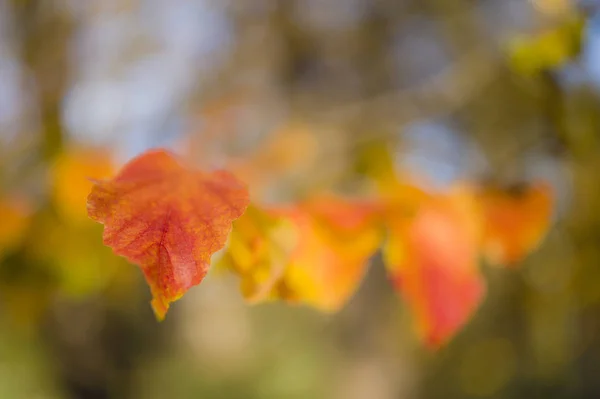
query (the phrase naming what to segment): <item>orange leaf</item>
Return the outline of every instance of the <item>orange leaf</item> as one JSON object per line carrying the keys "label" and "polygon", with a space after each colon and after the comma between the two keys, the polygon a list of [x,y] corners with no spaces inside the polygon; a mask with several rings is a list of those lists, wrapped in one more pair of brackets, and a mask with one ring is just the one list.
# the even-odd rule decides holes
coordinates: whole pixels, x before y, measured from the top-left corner
{"label": "orange leaf", "polygon": [[261,209],[254,207],[234,224],[234,230],[227,249],[222,259],[222,264],[241,277],[243,294],[250,302],[260,302],[265,300],[280,299],[295,303],[303,303],[324,311],[334,311],[339,309],[355,291],[365,272],[368,259],[378,248],[381,238],[378,207],[370,202],[360,201],[351,201],[331,196],[322,196],[300,203],[278,208]]}
{"label": "orange leaf", "polygon": [[483,253],[490,263],[500,265],[512,265],[518,262],[536,248],[548,230],[550,223],[553,203],[552,194],[549,186],[541,183],[537,183],[530,186],[517,187],[511,190],[504,190],[494,187],[485,187],[477,193],[477,198],[481,205],[484,222],[482,248]]}
{"label": "orange leaf", "polygon": [[93,184],[88,178],[92,177],[96,179],[109,177],[114,171],[109,153],[105,150],[89,148],[77,148],[60,154],[51,169],[53,181],[53,196],[57,210],[65,220],[74,222],[83,221],[89,222],[86,216],[85,200]]}
{"label": "orange leaf", "polygon": [[469,191],[460,188],[448,194],[432,198],[423,202],[414,217],[402,219],[394,218],[389,223],[389,237],[384,249],[384,259],[395,287],[406,300],[417,320],[417,326],[421,335],[429,346],[436,348],[444,344],[469,320],[481,301],[485,292],[485,284],[478,268],[478,255],[479,221],[477,217],[476,206]]}
{"label": "orange leaf", "polygon": [[171,303],[181,297],[189,288],[200,283],[206,274],[212,254],[223,247],[231,228],[232,221],[242,215],[249,202],[247,188],[228,172],[218,171],[207,173],[190,169],[181,164],[170,154],[162,150],[150,150],[131,161],[111,180],[95,182],[88,199],[88,213],[91,218],[105,225],[103,240],[117,254],[125,257],[142,268],[153,295],[152,306],[158,319],[163,319]]}
{"label": "orange leaf", "polygon": [[379,208],[370,202],[358,201],[351,201],[331,196],[322,196],[294,207],[279,210],[280,214],[288,216],[294,224],[298,232],[299,241],[292,254],[279,290],[279,296],[292,301],[300,301],[325,311],[334,311],[339,309],[355,292],[366,270],[368,260],[378,248],[381,240],[381,232],[379,226]]}

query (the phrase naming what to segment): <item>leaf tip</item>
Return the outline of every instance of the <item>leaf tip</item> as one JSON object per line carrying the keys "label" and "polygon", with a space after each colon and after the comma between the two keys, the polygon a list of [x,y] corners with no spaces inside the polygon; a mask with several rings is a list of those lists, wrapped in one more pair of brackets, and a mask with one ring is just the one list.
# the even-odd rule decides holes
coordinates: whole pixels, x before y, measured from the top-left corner
{"label": "leaf tip", "polygon": [[169,308],[169,305],[163,301],[158,299],[159,298],[154,298],[151,302],[151,306],[152,308],[157,321],[160,322],[164,321],[167,312]]}

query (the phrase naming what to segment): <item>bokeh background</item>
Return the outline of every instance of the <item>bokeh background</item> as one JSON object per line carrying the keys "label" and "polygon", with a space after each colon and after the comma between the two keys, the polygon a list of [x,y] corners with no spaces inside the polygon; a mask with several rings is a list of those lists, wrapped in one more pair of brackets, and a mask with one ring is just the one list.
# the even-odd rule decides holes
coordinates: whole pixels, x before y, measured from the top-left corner
{"label": "bokeh background", "polygon": [[[101,398],[380,399],[405,398],[600,398],[600,7],[596,1],[551,0],[47,0],[0,0],[0,399]],[[139,271],[101,245],[101,227],[85,217],[86,178],[109,174],[109,157],[117,166],[150,147],[168,146],[202,167],[234,166],[250,184],[255,198],[269,202],[293,200],[324,188],[351,194],[361,191],[369,149],[382,144],[394,149],[396,165],[442,188],[458,179],[491,180],[509,183],[539,179],[550,181],[557,195],[553,226],[542,246],[514,270],[486,269],[490,292],[475,317],[446,348],[431,353],[416,338],[409,313],[390,286],[378,256],[358,292],[341,312],[327,316],[307,308],[277,304],[250,306],[243,302],[235,278],[215,272],[173,306],[165,322],[157,323],[148,304],[150,294]]]}

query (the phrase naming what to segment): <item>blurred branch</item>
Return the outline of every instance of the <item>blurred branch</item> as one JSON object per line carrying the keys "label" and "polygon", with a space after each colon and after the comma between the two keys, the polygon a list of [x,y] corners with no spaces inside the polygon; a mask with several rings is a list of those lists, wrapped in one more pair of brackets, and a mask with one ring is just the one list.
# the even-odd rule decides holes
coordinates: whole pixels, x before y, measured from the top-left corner
{"label": "blurred branch", "polygon": [[17,39],[21,48],[23,60],[28,67],[36,86],[39,111],[41,122],[42,152],[43,158],[47,161],[51,159],[60,151],[63,144],[63,129],[61,119],[62,100],[69,76],[69,53],[68,49],[74,25],[65,9],[61,11],[59,6],[53,2],[37,0],[18,1],[13,0],[12,3],[17,23]]}
{"label": "blurred branch", "polygon": [[392,133],[385,131],[379,133],[375,131],[371,134],[354,138],[353,145],[359,145],[367,141],[379,138],[384,138],[390,134],[395,134],[401,126],[419,120],[430,118],[436,118],[452,114],[481,94],[484,89],[497,77],[497,73],[501,66],[501,61],[488,50],[480,49],[474,49],[446,68],[426,81],[412,88],[382,95],[348,104],[331,110],[326,110],[316,116],[325,122],[334,123],[340,122],[349,118],[368,108],[373,116],[387,125],[396,127]]}

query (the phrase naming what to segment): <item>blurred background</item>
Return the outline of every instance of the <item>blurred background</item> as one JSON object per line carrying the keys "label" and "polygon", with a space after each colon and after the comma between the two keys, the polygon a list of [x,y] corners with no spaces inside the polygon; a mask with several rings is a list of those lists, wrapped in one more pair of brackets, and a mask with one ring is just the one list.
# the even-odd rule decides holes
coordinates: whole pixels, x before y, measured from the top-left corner
{"label": "blurred background", "polygon": [[[600,398],[600,4],[592,0],[159,0],[0,0],[0,398],[265,398],[388,399],[403,398]],[[486,269],[490,292],[475,317],[447,347],[433,353],[415,339],[410,316],[388,282],[378,256],[358,292],[341,312],[327,316],[307,308],[273,304],[250,306],[243,302],[235,279],[215,272],[173,306],[165,322],[157,324],[148,303],[151,297],[139,269],[116,257],[101,242],[102,227],[86,218],[85,201],[90,185],[86,178],[110,175],[117,166],[150,147],[168,146],[203,168],[230,166],[248,182],[255,200],[270,202],[295,200],[325,188],[349,195],[362,192],[369,149],[381,144],[393,149],[398,169],[412,172],[440,188],[460,179],[518,182],[545,178],[557,192],[554,226],[539,249],[514,270]]]}

